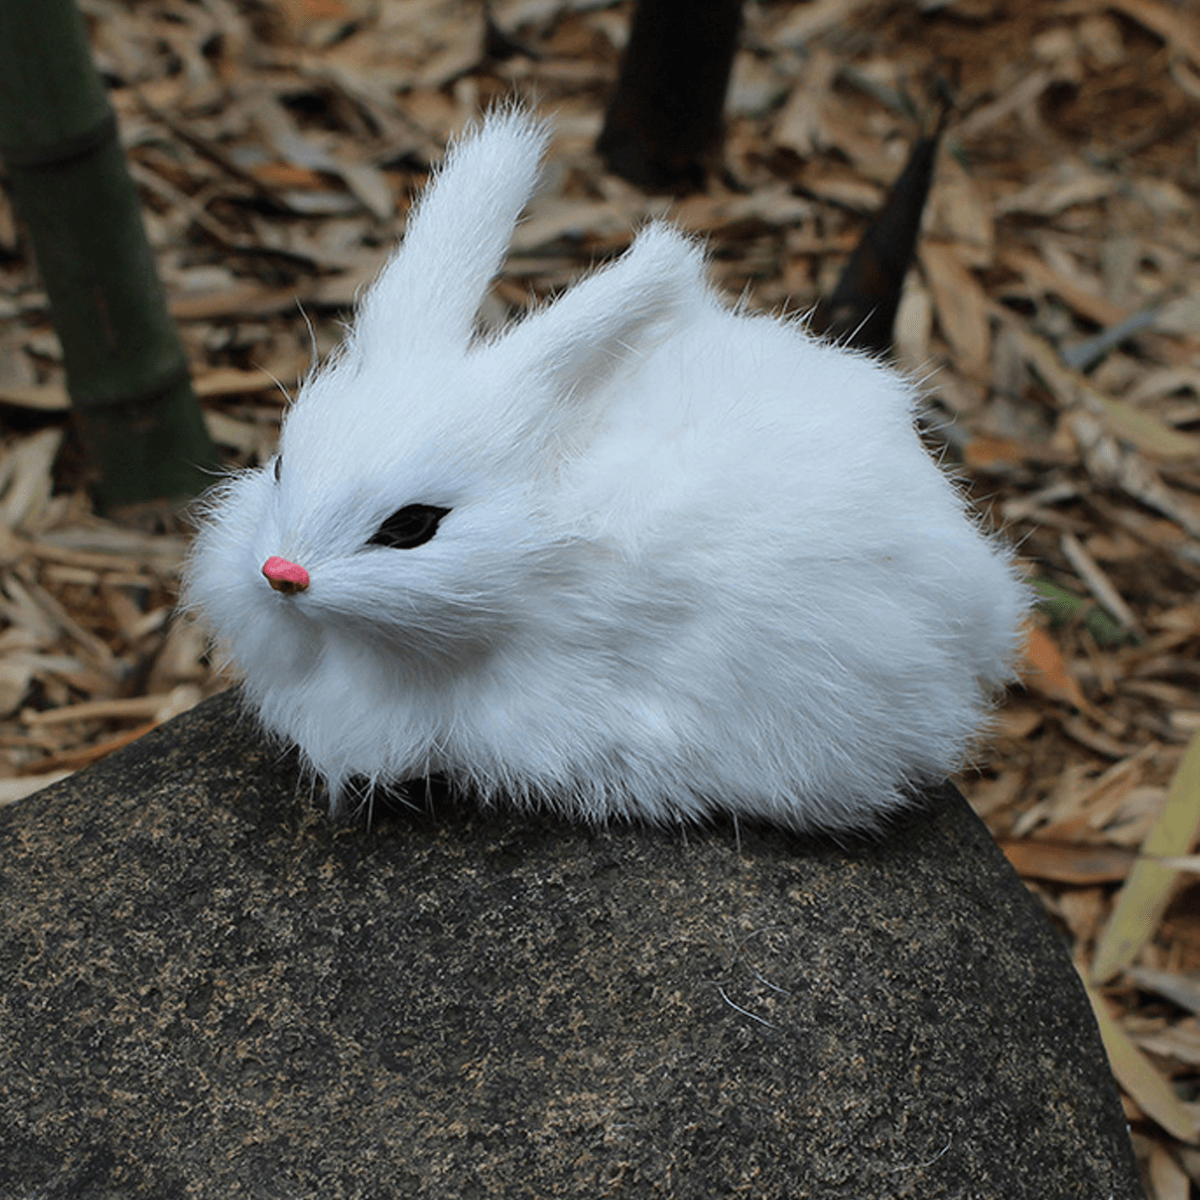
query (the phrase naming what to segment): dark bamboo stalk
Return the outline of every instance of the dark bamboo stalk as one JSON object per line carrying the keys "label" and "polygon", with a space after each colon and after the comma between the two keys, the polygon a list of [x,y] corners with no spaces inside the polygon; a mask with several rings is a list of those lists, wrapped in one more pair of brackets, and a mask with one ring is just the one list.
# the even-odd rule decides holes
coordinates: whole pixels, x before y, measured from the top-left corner
{"label": "dark bamboo stalk", "polygon": [[706,168],[721,144],[724,101],[740,30],[741,0],[637,0],[618,80],[597,145],[611,171],[649,190],[687,191],[703,187]]}
{"label": "dark bamboo stalk", "polygon": [[809,322],[813,330],[855,348],[886,356],[892,352],[895,319],[902,293],[905,278],[914,257],[924,209],[932,183],[940,133],[917,138],[905,167],[891,189],[880,212],[870,221],[830,297],[820,300]]}
{"label": "dark bamboo stalk", "polygon": [[143,225],[138,198],[118,138],[116,119],[90,55],[84,22],[73,0],[0,0],[0,151],[13,201],[29,232],[63,350],[72,404],[92,469],[96,501],[105,508],[188,497],[206,485],[216,458],[192,391],[185,354],[167,308]]}

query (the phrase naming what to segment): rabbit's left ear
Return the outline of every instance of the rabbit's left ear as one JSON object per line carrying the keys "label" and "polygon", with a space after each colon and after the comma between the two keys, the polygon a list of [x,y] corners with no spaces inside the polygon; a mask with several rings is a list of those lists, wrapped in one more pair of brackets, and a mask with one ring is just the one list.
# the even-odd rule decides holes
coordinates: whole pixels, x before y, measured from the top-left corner
{"label": "rabbit's left ear", "polygon": [[488,350],[507,394],[549,396],[549,410],[523,414],[526,420],[553,430],[590,421],[588,398],[623,365],[650,351],[684,316],[682,310],[705,300],[704,257],[701,248],[667,225],[652,225],[642,232],[623,256],[572,287],[550,305],[521,321]]}
{"label": "rabbit's left ear", "polygon": [[509,246],[516,221],[536,186],[541,156],[549,136],[548,127],[521,108],[496,109],[475,129],[453,145],[444,162],[411,213],[403,244],[364,298],[355,326],[355,340],[365,347],[446,345],[461,350],[469,342],[478,310]]}

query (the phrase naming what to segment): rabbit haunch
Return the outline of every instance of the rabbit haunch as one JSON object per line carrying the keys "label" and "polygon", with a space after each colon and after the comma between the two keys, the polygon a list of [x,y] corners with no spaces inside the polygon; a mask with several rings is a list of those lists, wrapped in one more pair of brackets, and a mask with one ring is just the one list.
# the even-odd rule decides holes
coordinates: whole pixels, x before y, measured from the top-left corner
{"label": "rabbit haunch", "polygon": [[524,319],[487,338],[474,335],[476,313],[536,180],[546,131],[521,112],[499,112],[455,146],[411,218],[405,241],[364,300],[345,346],[303,388],[286,420],[276,461],[232,476],[212,492],[188,569],[187,602],[207,614],[265,728],[298,744],[308,765],[328,782],[335,810],[360,789],[440,773],[482,798],[541,803],[591,821],[624,814],[664,822],[725,810],[808,830],[868,827],[901,802],[905,787],[941,778],[957,766],[1013,656],[1025,597],[1004,551],[983,536],[916,436],[913,390],[882,365],[815,340],[796,323],[730,309],[707,287],[702,249],[664,224],[646,228],[625,254]]}

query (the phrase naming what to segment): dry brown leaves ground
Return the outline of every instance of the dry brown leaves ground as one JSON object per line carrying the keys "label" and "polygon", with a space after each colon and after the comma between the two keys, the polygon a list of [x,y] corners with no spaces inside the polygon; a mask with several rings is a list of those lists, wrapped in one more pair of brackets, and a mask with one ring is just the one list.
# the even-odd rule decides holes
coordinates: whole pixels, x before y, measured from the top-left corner
{"label": "dry brown leaves ground", "polygon": [[[1100,1012],[1155,1197],[1184,1198],[1200,1169],[1200,889],[1193,846],[1200,809],[1200,760],[1184,751],[1200,727],[1200,252],[1197,117],[1200,113],[1200,18],[1187,0],[750,0],[730,99],[724,173],[702,194],[672,204],[604,174],[591,150],[628,26],[629,4],[597,0],[495,0],[492,19],[522,51],[502,61],[487,57],[483,8],[466,0],[81,0],[114,101],[169,296],[186,341],[214,437],[235,463],[269,454],[283,403],[272,377],[291,386],[310,358],[303,304],[322,352],[338,340],[340,315],[401,232],[407,202],[450,135],[491,99],[518,91],[558,117],[549,183],[523,227],[496,301],[518,307],[625,244],[641,219],[667,211],[710,239],[720,282],[764,307],[806,308],[831,284],[918,132],[934,118],[936,80],[955,98],[920,251],[898,319],[901,359],[929,381],[942,438],[1056,602],[1037,617],[1023,676],[963,788],[1072,944],[1082,971],[1095,977]],[[72,484],[77,453],[64,427],[61,359],[26,245],[0,197],[0,803],[94,760],[217,688],[197,629],[171,615],[184,537],[145,535],[98,520]]]}

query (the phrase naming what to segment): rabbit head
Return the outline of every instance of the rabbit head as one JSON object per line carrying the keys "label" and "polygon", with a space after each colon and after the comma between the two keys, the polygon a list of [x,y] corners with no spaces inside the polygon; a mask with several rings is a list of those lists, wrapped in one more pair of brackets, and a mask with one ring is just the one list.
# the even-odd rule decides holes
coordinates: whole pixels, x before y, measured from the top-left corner
{"label": "rabbit head", "polygon": [[478,309],[535,184],[547,130],[520,111],[503,111],[456,144],[411,217],[403,244],[364,299],[345,345],[301,387],[272,462],[232,476],[210,494],[186,575],[186,602],[205,613],[265,728],[295,742],[340,806],[354,777],[369,788],[439,772],[483,797],[546,803],[591,820],[619,814],[679,820],[724,807],[804,828],[867,826],[899,801],[904,786],[951,770],[980,718],[987,688],[1004,676],[1024,598],[1003,553],[981,536],[914,434],[910,389],[878,365],[816,342],[793,324],[726,310],[706,286],[702,250],[666,225],[649,226],[622,256],[516,324],[487,337],[475,331]]}

